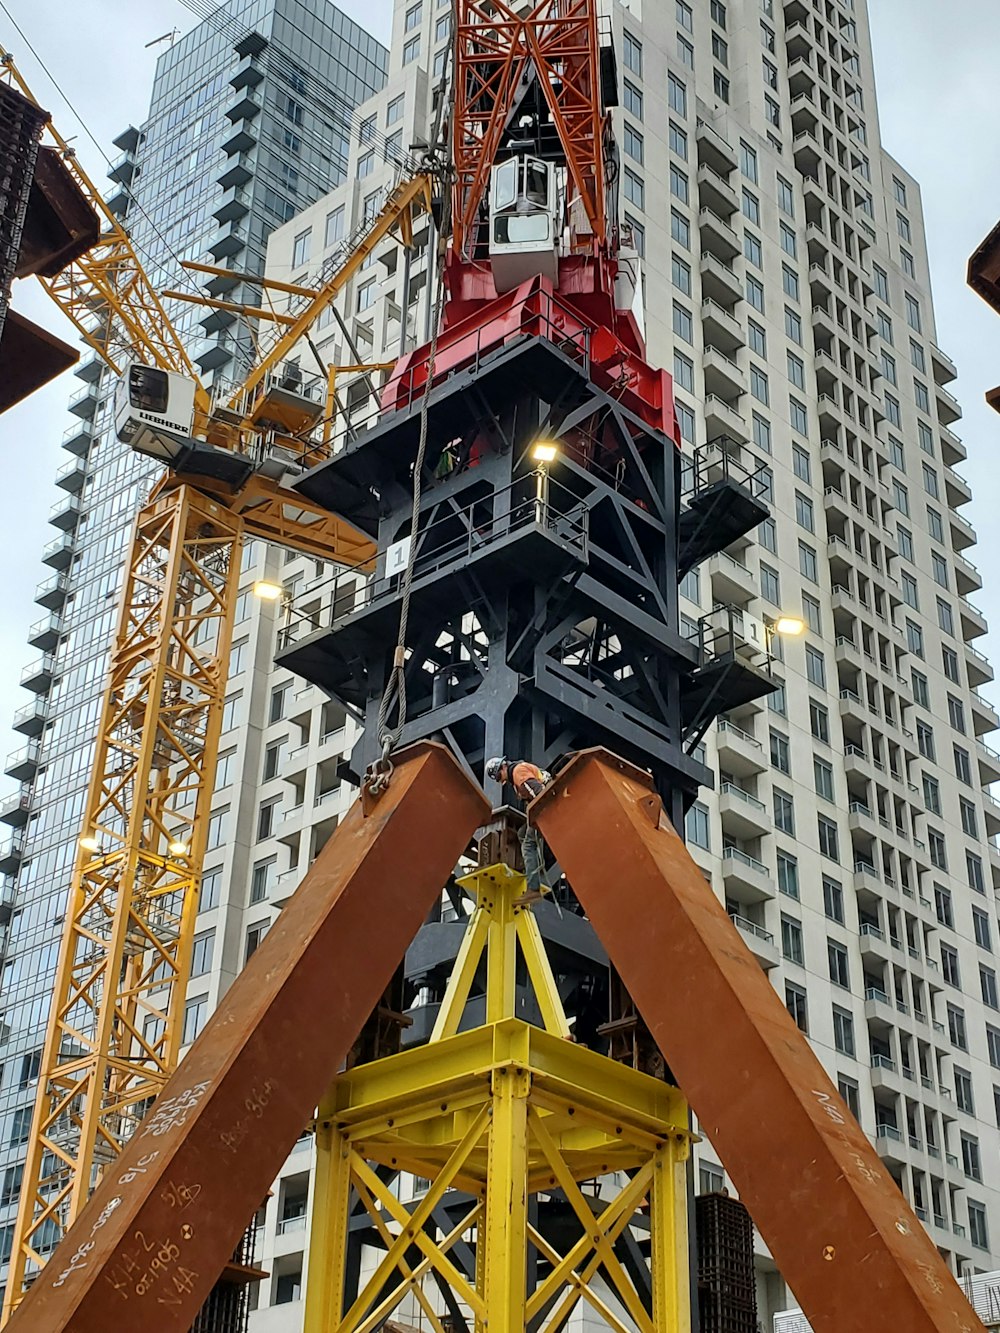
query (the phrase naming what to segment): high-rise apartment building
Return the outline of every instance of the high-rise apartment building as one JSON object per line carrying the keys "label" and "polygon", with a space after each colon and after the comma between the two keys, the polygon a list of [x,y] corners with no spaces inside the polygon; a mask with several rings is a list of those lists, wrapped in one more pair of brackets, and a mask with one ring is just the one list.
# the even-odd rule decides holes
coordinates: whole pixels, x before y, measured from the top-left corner
{"label": "high-rise apartment building", "polygon": [[[649,359],[673,372],[686,454],[724,436],[758,458],[773,515],[756,534],[687,577],[682,607],[692,622],[722,602],[758,618],[801,617],[804,633],[778,641],[780,690],[723,720],[705,742],[717,781],[688,816],[688,842],[736,924],[955,1272],[1000,1267],[1000,933],[993,884],[1000,884],[1000,808],[985,789],[1000,776],[1000,759],[982,741],[999,719],[978,691],[994,674],[973,643],[987,627],[968,597],[981,583],[966,555],[976,535],[961,513],[970,489],[953,468],[963,460],[951,358],[937,346],[918,185],[882,147],[864,0],[633,0],[606,6],[620,68],[621,207],[643,247]],[[282,612],[251,597],[253,580],[281,580],[297,616],[331,615],[331,569],[252,543],[247,550],[188,1008],[187,1036],[195,1034],[351,801],[339,773],[355,727],[343,709],[272,663]],[[396,0],[386,85],[358,109],[344,179],[271,236],[267,263],[273,277],[309,282],[379,203],[411,144],[425,136],[450,37],[450,0]],[[313,340],[324,360],[384,360],[427,337],[427,231],[408,265],[393,241],[372,257]],[[302,1137],[262,1213],[265,1269],[251,1326],[261,1333],[299,1328],[309,1206],[310,1138]],[[762,1315],[792,1303],[768,1258],[760,1256]],[[708,1142],[696,1151],[699,1188],[715,1189],[726,1177]],[[370,411],[370,391],[360,375],[342,386],[346,411]],[[87,569],[92,606],[114,590],[111,566]],[[50,942],[60,897],[37,895],[43,917],[30,927]],[[64,744],[60,761],[77,781],[86,757]],[[6,1086],[32,1074],[27,1042],[23,1066],[8,1058]],[[96,716],[96,665],[86,697]]]}
{"label": "high-rise apartment building", "polygon": [[[125,218],[138,252],[155,286],[195,285],[178,266],[181,259],[228,265],[250,273],[262,273],[268,234],[345,177],[354,106],[384,84],[387,50],[327,0],[230,0],[175,44],[158,61],[147,120],[115,141],[123,154],[112,170],[112,208]],[[56,476],[60,495],[49,520],[60,533],[43,553],[52,575],[39,586],[36,599],[46,614],[29,632],[29,642],[44,654],[22,676],[32,698],[14,720],[27,745],[11,757],[5,771],[22,785],[0,813],[14,831],[0,864],[7,877],[0,925],[0,1266],[7,1257],[69,880],[75,856],[126,543],[133,516],[158,469],[119,445],[110,422],[115,380],[92,353],[76,369],[82,384],[68,404],[74,420],[63,441],[69,459]],[[226,316],[178,302],[174,317],[191,355],[208,379],[237,377],[249,351]],[[259,300],[259,291],[220,280],[211,289],[248,304]]]}

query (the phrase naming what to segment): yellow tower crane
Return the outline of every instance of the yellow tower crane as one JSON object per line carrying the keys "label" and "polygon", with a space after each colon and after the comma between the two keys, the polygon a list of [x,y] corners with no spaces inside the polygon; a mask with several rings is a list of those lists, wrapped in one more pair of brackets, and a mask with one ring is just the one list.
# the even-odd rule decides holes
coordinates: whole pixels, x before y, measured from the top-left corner
{"label": "yellow tower crane", "polygon": [[[401,180],[355,238],[341,264],[314,289],[247,278],[292,297],[290,312],[233,307],[239,314],[271,323],[270,346],[228,398],[217,401],[202,384],[125,231],[56,130],[47,130],[103,226],[98,244],[44,287],[120,381],[121,420],[136,431],[132,446],[169,464],[137,516],[129,546],[82,832],[69,894],[12,1248],[3,1323],[89,1197],[102,1171],[115,1159],[178,1062],[199,887],[214,783],[243,540],[250,536],[357,569],[370,569],[375,549],[367,537],[286,487],[276,469],[260,470],[262,460],[278,455],[302,468],[321,459],[330,448],[335,368],[329,374],[326,404],[312,404],[275,371],[382,241],[394,233],[403,246],[412,246],[414,219],[431,209],[433,178],[426,170]],[[155,412],[172,392],[188,405],[189,430],[164,429]],[[9,54],[0,51],[0,73],[38,105]]]}

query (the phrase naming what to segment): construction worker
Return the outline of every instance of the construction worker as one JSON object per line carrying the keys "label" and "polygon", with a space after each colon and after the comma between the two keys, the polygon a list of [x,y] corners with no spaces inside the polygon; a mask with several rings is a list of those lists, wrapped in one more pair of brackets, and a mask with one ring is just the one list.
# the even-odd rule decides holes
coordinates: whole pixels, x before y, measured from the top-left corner
{"label": "construction worker", "polygon": [[[527,802],[540,794],[551,779],[551,775],[528,761],[511,761],[504,757],[496,757],[488,761],[485,771],[488,778],[498,781],[503,785],[510,782],[518,798]],[[545,847],[543,839],[537,829],[525,822],[519,833],[526,878],[529,892],[540,893],[543,886],[550,888],[545,872]]]}

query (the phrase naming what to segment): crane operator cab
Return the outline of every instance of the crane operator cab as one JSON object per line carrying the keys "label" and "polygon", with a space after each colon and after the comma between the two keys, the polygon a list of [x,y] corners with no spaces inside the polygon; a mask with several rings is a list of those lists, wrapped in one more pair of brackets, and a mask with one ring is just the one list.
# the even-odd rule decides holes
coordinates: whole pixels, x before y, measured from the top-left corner
{"label": "crane operator cab", "polygon": [[559,258],[558,251],[560,236],[558,186],[555,165],[533,157],[510,157],[492,168],[490,190],[490,261],[496,289],[501,294],[511,290],[535,275],[542,275],[556,283],[559,275]]}
{"label": "crane operator cab", "polygon": [[193,430],[196,386],[194,380],[183,374],[134,362],[118,382],[115,401],[115,426],[118,439],[135,450],[169,464],[176,459],[180,446],[190,443]]}

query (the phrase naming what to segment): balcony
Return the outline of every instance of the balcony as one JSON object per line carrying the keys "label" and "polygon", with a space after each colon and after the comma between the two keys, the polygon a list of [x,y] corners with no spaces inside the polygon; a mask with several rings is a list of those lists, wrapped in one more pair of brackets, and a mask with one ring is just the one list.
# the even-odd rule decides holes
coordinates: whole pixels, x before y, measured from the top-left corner
{"label": "balcony", "polygon": [[878,823],[875,815],[870,807],[861,801],[854,801],[849,804],[848,812],[849,816],[848,825],[851,832],[859,832],[872,837],[876,836],[878,831]]}
{"label": "balcony", "polygon": [[722,782],[720,790],[720,801],[719,806],[724,833],[743,839],[753,839],[773,832],[773,824],[769,811],[763,802],[732,782]]}
{"label": "balcony", "polygon": [[702,295],[712,299],[727,308],[744,299],[744,288],[742,279],[729,264],[725,263],[708,249],[701,253],[700,268],[702,284]]}
{"label": "balcony", "polygon": [[30,645],[44,652],[51,651],[58,644],[62,629],[62,623],[60,617],[51,615],[34,623],[28,631],[28,641]]}
{"label": "balcony", "polygon": [[50,653],[45,655],[22,670],[20,683],[23,687],[35,693],[44,693],[50,688],[55,672],[55,659]]}
{"label": "balcony", "polygon": [[87,476],[87,468],[83,459],[73,457],[56,472],[56,485],[67,492],[75,494],[79,493],[82,489]]}
{"label": "balcony", "polygon": [[91,427],[85,421],[70,428],[63,434],[61,448],[78,457],[85,457],[88,453],[94,438]]}
{"label": "balcony", "polygon": [[68,536],[61,536],[46,545],[42,554],[42,562],[50,567],[60,571],[65,570],[72,562],[74,551],[74,541]]}
{"label": "balcony", "polygon": [[871,922],[863,922],[860,927],[859,940],[862,957],[883,961],[889,958],[889,948],[883,930]]}
{"label": "balcony", "polygon": [[92,421],[96,413],[99,401],[99,393],[96,385],[86,385],[69,399],[68,410],[82,420]]}
{"label": "balcony", "polygon": [[741,902],[756,903],[772,900],[775,896],[775,885],[765,865],[755,858],[736,847],[728,846],[723,849],[722,864],[723,883],[728,895]]}
{"label": "balcony", "polygon": [[29,792],[22,790],[7,798],[0,805],[0,821],[17,828],[23,828],[28,821],[31,808],[31,797]]}
{"label": "balcony", "polygon": [[937,404],[938,418],[944,425],[949,426],[962,418],[962,410],[956,398],[940,384],[935,384],[935,396]]}
{"label": "balcony", "polygon": [[860,859],[856,859],[853,867],[855,891],[882,896],[884,888],[882,879],[872,862]]}
{"label": "balcony", "polygon": [[817,343],[828,342],[837,337],[838,327],[835,317],[825,305],[817,304],[811,307],[811,321]]}
{"label": "balcony", "polygon": [[9,776],[20,782],[31,782],[36,775],[40,764],[40,750],[38,741],[32,741],[28,745],[10,753],[7,757],[4,771]]}
{"label": "balcony", "polygon": [[24,848],[23,835],[16,834],[0,847],[0,872],[11,877],[16,874],[23,858]]}
{"label": "balcony", "polygon": [[740,444],[748,440],[746,420],[732,404],[714,394],[708,393],[703,402],[706,436],[709,441],[725,437]]}
{"label": "balcony", "polygon": [[730,911],[729,916],[750,951],[767,972],[778,965],[779,957],[772,933],[743,916]]}
{"label": "balcony", "polygon": [[849,503],[845,492],[838,486],[829,485],[824,488],[823,500],[824,508],[828,516],[834,517],[846,522],[849,517]]}
{"label": "balcony", "polygon": [[820,145],[813,128],[807,125],[794,135],[793,144],[793,160],[797,169],[805,174],[814,170],[820,161]]}
{"label": "balcony", "polygon": [[729,263],[742,253],[742,243],[734,230],[726,221],[710,208],[701,207],[698,214],[698,220],[702,249],[714,254],[724,262]]}
{"label": "balcony", "polygon": [[702,361],[706,394],[718,397],[726,401],[737,398],[746,391],[746,375],[736,362],[715,347],[705,346]]}
{"label": "balcony", "polygon": [[258,139],[249,120],[243,120],[234,125],[234,131],[221,145],[222,152],[228,157],[233,157],[250,151],[257,145]]}
{"label": "balcony", "polygon": [[977,543],[977,537],[972,524],[955,510],[951,510],[947,515],[951,531],[951,537],[953,549],[959,551],[966,549]]}
{"label": "balcony", "polygon": [[52,525],[64,531],[69,531],[75,528],[81,513],[81,505],[77,496],[67,495],[62,499],[56,502],[49,511],[48,522]]}
{"label": "balcony", "polygon": [[53,611],[61,609],[68,597],[70,591],[68,577],[64,574],[57,574],[37,585],[34,599],[37,604]]}
{"label": "balcony", "polygon": [[789,95],[793,98],[803,93],[810,93],[814,91],[816,86],[816,75],[811,58],[811,54],[807,52],[800,55],[790,62],[788,67],[789,83]]}
{"label": "balcony", "polygon": [[929,345],[934,379],[937,385],[943,385],[954,381],[957,377],[957,368],[952,358],[942,349],[931,341]]}
{"label": "balcony", "polygon": [[877,1126],[876,1135],[876,1148],[883,1161],[890,1164],[902,1166],[906,1164],[907,1160],[905,1142],[903,1135],[895,1126],[882,1123]]}
{"label": "balcony", "polygon": [[722,218],[727,219],[739,211],[740,204],[737,192],[726,177],[707,165],[700,165],[697,174],[700,207],[710,209]]}
{"label": "balcony", "polygon": [[757,587],[755,575],[744,563],[726,552],[720,552],[709,558],[708,568],[713,599],[716,604],[744,606],[749,600],[757,595]]}
{"label": "balcony", "polygon": [[970,686],[974,688],[987,684],[994,679],[994,669],[986,656],[970,645],[965,644],[965,655],[967,674]]}
{"label": "balcony", "polygon": [[949,505],[953,510],[971,501],[972,497],[972,490],[968,482],[951,468],[947,466],[944,471],[946,498]]}
{"label": "balcony", "polygon": [[947,466],[952,467],[965,461],[968,456],[968,451],[960,437],[946,427],[942,426],[939,429],[939,436],[942,460]]}
{"label": "balcony", "polygon": [[818,123],[818,116],[815,98],[812,92],[807,90],[799,93],[796,97],[791,99],[791,121],[793,133],[797,134],[807,129],[814,129]]}
{"label": "balcony", "polygon": [[976,565],[962,556],[956,554],[954,558],[957,591],[964,597],[983,588],[983,579]]}
{"label": "balcony", "polygon": [[864,656],[853,639],[845,635],[841,635],[836,638],[835,645],[835,660],[838,665],[844,665],[859,671],[863,667]]}
{"label": "balcony", "polygon": [[971,707],[974,731],[977,737],[1000,729],[1000,717],[992,704],[975,689],[971,693]]}
{"label": "balcony", "polygon": [[871,777],[871,762],[867,753],[860,745],[849,742],[845,745],[844,754],[844,765],[845,773],[848,777],[853,776],[867,780]]}
{"label": "balcony", "polygon": [[[760,742],[743,730],[725,719],[720,719],[716,728],[716,742],[719,767],[740,778],[748,778],[767,771],[769,765]],[[1000,778],[1000,766],[996,775]]]}
{"label": "balcony", "polygon": [[702,315],[704,339],[706,344],[710,344],[730,355],[735,352],[745,344],[745,335],[741,324],[731,313],[711,299],[705,299],[702,305]]}
{"label": "balcony", "polygon": [[36,737],[41,734],[45,727],[48,716],[48,706],[47,701],[41,698],[36,698],[16,711],[13,721],[13,730],[22,735]]}
{"label": "balcony", "polygon": [[725,137],[709,122],[699,117],[696,128],[696,140],[699,162],[708,165],[723,176],[735,170],[739,164],[736,152]]}
{"label": "balcony", "polygon": [[975,606],[962,597],[959,602],[959,610],[961,625],[962,637],[966,641],[985,635],[988,631],[988,625],[984,614]]}

